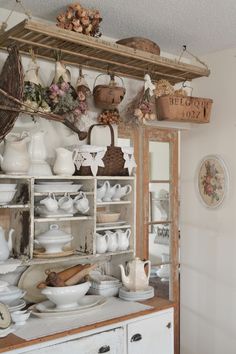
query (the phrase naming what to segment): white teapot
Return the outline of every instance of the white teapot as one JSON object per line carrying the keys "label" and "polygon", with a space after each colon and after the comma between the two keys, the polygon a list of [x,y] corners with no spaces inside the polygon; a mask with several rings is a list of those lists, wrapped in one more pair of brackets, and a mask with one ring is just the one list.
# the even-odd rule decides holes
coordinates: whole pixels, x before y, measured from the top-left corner
{"label": "white teapot", "polygon": [[128,249],[129,247],[129,239],[131,235],[131,230],[129,229],[125,230],[127,231],[118,230],[116,231],[118,243],[118,248],[119,250],[124,251]]}
{"label": "white teapot", "polygon": [[0,225],[0,262],[2,262],[6,261],[9,257],[10,253],[12,250],[12,235],[14,231],[14,229],[11,229],[9,232],[8,239],[8,243],[5,238],[5,233],[2,227]]}
{"label": "white teapot", "polygon": [[[134,291],[145,290],[148,288],[150,275],[151,267],[151,263],[149,260],[145,261],[141,261],[137,256],[135,259],[129,262],[128,263],[128,267],[129,271],[127,276],[125,273],[124,265],[120,264],[119,266],[121,270],[122,282],[127,289],[131,291]],[[149,266],[148,270],[148,274],[146,274],[145,269],[145,265],[148,264]]]}

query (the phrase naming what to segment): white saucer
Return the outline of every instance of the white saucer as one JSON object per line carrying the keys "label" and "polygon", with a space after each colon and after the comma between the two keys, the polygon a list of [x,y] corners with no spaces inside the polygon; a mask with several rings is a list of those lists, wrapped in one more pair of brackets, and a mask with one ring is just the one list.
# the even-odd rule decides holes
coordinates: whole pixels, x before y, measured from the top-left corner
{"label": "white saucer", "polygon": [[94,310],[101,306],[105,304],[107,300],[105,297],[98,295],[89,295],[85,297],[93,297],[93,299],[99,299],[95,305],[91,306],[81,307],[81,306],[74,310],[61,311],[60,313],[59,311],[53,312],[41,312],[35,307],[39,305],[39,304],[34,305],[29,308],[29,310],[31,310],[33,315],[40,318],[47,318],[62,317],[78,315],[82,313]]}
{"label": "white saucer", "polygon": [[75,307],[62,309],[58,309],[54,303],[49,300],[39,303],[35,306],[38,311],[43,312],[51,312],[49,313],[75,311],[87,308],[94,306],[99,303],[99,301],[102,299],[91,296],[85,296],[77,303],[79,304]]}
{"label": "white saucer", "polygon": [[22,299],[21,299],[19,300],[18,300],[10,306],[8,306],[9,311],[12,312],[17,311],[22,309],[26,306],[26,302]]}
{"label": "white saucer", "polygon": [[129,301],[140,301],[148,299],[154,297],[154,288],[151,286],[149,286],[146,290],[140,291],[130,291],[128,290],[124,287],[120,288],[119,293],[119,297],[124,300]]}

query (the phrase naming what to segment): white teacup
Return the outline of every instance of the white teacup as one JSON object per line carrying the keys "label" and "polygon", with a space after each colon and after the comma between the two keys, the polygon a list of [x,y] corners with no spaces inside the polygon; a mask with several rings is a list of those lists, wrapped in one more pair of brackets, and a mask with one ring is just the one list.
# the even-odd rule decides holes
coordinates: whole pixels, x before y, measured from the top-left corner
{"label": "white teacup", "polygon": [[130,185],[126,185],[124,186],[116,189],[115,193],[112,198],[113,201],[120,201],[121,198],[131,193],[132,189],[132,186]]}
{"label": "white teacup", "polygon": [[65,196],[60,198],[58,202],[58,204],[60,208],[61,209],[67,211],[71,211],[73,208],[73,200],[69,195],[65,195]]}
{"label": "white teacup", "polygon": [[79,193],[74,199],[74,205],[75,209],[82,213],[83,214],[87,213],[89,210],[89,200],[87,198],[85,193],[83,192],[79,192]]}
{"label": "white teacup", "polygon": [[56,211],[58,208],[58,203],[56,199],[54,194],[49,193],[48,197],[47,197],[42,200],[40,200],[40,204],[44,205],[48,212],[49,211],[53,212]]}

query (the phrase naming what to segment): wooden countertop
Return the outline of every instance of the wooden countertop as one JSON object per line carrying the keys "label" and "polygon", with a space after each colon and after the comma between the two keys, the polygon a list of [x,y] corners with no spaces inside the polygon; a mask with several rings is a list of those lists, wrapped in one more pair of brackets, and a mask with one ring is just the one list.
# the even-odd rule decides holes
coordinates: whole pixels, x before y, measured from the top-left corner
{"label": "wooden countertop", "polygon": [[22,339],[13,334],[9,334],[6,338],[0,338],[0,353],[4,353],[9,351],[14,350],[44,342],[55,339],[60,338],[79,333],[91,330],[105,326],[110,325],[148,314],[160,311],[168,308],[175,307],[174,303],[165,299],[155,297],[153,298],[142,302],[142,303],[153,307],[152,309],[146,310],[120,317],[114,318],[110,320],[102,321],[94,324],[81,327],[77,329],[73,329],[59,333],[32,340],[28,341]]}

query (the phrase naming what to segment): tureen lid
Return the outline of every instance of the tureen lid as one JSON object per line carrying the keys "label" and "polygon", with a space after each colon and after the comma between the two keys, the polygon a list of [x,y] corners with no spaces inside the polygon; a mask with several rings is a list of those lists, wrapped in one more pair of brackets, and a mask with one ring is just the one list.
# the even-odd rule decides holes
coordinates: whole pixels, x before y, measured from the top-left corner
{"label": "tureen lid", "polygon": [[72,235],[68,234],[59,228],[59,225],[55,224],[51,224],[48,231],[45,232],[37,236],[41,238],[43,237],[47,238],[52,237],[61,237],[70,236]]}

